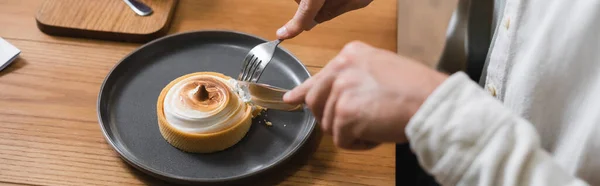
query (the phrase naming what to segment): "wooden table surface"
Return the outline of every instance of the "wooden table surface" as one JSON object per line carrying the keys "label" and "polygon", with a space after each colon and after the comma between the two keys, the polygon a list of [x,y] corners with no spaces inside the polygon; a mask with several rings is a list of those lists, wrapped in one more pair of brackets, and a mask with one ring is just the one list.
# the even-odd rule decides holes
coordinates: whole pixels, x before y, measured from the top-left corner
{"label": "wooden table surface", "polygon": [[[22,51],[20,58],[6,70],[0,72],[0,184],[51,185],[147,185],[158,181],[143,174],[127,165],[105,141],[97,121],[96,104],[99,88],[105,76],[115,63],[141,45],[137,44],[48,36],[37,29],[34,17],[43,0],[0,0],[0,36],[17,47]],[[393,51],[397,51],[397,2],[393,0],[376,0],[366,9],[353,12],[322,25],[282,44],[302,61],[314,75],[347,43],[353,40],[360,40],[375,46]],[[284,185],[395,185],[395,144],[385,144],[373,150],[362,152],[340,150],[333,145],[331,137],[324,135],[315,153],[297,169],[289,172],[279,184]],[[223,29],[241,31],[269,39],[275,39],[274,31],[292,17],[297,5],[293,0],[254,0],[250,1],[234,0],[180,0],[169,34],[206,29]]]}

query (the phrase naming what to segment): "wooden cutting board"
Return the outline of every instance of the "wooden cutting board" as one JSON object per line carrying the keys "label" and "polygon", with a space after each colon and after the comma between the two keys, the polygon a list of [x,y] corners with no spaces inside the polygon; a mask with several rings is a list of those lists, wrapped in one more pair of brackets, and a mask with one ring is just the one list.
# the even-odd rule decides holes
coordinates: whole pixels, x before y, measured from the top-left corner
{"label": "wooden cutting board", "polygon": [[87,38],[118,41],[133,42],[146,42],[165,35],[168,31],[172,16],[178,0],[141,0],[153,9],[153,13],[148,16],[140,16],[136,14],[121,0],[46,0],[40,8],[36,16],[38,28],[43,32],[50,35]]}

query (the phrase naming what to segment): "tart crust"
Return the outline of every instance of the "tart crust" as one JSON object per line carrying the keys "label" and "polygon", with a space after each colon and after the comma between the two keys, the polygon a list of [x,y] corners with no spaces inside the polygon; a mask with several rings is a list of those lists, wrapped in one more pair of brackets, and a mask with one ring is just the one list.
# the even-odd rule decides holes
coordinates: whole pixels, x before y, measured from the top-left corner
{"label": "tart crust", "polygon": [[[159,130],[164,139],[173,146],[185,152],[198,153],[210,153],[224,150],[238,143],[246,134],[248,132],[252,122],[252,118],[260,113],[260,109],[258,108],[253,111],[252,106],[248,105],[243,118],[229,127],[217,132],[207,133],[193,133],[180,130],[168,123],[165,117],[164,110],[164,100],[170,88],[180,81],[193,76],[206,75],[214,76],[226,79],[231,79],[231,77],[215,72],[197,72],[182,76],[172,81],[166,86],[164,87],[159,96],[157,102],[157,111]],[[232,91],[228,91],[229,99],[237,99],[238,95]],[[244,102],[238,102],[241,104],[249,104]],[[226,100],[228,105],[231,100]]]}

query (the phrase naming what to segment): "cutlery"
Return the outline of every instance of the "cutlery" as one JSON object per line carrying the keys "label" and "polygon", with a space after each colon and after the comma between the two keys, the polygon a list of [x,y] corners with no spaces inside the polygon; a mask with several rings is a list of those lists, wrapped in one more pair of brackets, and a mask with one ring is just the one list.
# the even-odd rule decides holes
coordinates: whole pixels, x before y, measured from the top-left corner
{"label": "cutlery", "polygon": [[254,104],[265,108],[288,111],[295,111],[303,108],[303,104],[288,104],[283,101],[283,95],[289,90],[262,83],[257,83],[265,68],[272,58],[275,50],[282,41],[278,39],[268,42],[262,43],[251,49],[244,59],[242,69],[238,77],[238,82],[243,91],[248,92],[250,96],[242,99],[249,100]]}
{"label": "cutlery", "polygon": [[142,2],[137,0],[123,0],[135,13],[141,16],[145,16],[149,15],[153,13],[153,10],[148,6]]}
{"label": "cutlery", "polygon": [[244,59],[242,69],[239,75],[238,80],[242,81],[257,82],[264,70],[267,65],[271,60],[273,56],[275,50],[282,40],[277,39],[272,41],[266,42],[258,45],[251,49]]}
{"label": "cutlery", "polygon": [[271,85],[238,80],[241,89],[249,94],[248,96],[242,99],[248,100],[252,103],[259,106],[266,108],[287,111],[294,111],[299,110],[303,108],[303,104],[288,104],[283,101],[283,95],[290,90],[277,87]]}

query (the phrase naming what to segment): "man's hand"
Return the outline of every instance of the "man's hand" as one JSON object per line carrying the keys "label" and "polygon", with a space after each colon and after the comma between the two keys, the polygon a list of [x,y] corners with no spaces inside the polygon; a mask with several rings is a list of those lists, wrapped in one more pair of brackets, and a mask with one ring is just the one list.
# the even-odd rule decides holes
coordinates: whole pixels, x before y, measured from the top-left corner
{"label": "man's hand", "polygon": [[299,5],[299,6],[295,15],[292,19],[277,31],[277,37],[280,39],[288,39],[296,36],[305,30],[307,31],[311,29],[319,23],[327,21],[347,12],[365,7],[373,0],[295,0]]}
{"label": "man's hand", "polygon": [[360,42],[353,42],[346,45],[342,51],[317,74],[285,95],[284,100],[290,103],[299,103],[304,102],[311,110],[325,133],[333,135],[334,142],[337,146],[348,149],[367,149],[378,143],[387,142],[402,143],[407,141],[404,130],[407,123],[427,98],[448,76],[423,65],[385,50],[375,48]]}

